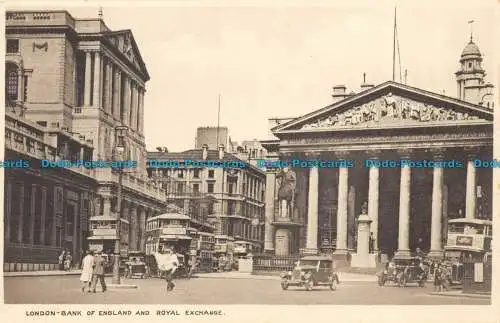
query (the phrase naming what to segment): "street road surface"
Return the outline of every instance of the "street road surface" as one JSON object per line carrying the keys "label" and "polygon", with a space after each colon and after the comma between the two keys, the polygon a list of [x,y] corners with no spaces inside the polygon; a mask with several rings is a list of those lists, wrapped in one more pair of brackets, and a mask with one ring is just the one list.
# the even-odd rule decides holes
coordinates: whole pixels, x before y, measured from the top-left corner
{"label": "street road surface", "polygon": [[[479,299],[463,297],[448,297],[429,295],[432,290],[431,283],[424,288],[414,287],[399,288],[392,286],[379,287],[376,282],[341,282],[336,291],[331,291],[326,287],[317,287],[312,291],[306,291],[302,288],[290,287],[288,291],[283,291],[280,286],[279,280],[259,279],[254,278],[242,279],[216,278],[206,278],[180,279],[175,281],[176,287],[173,292],[166,292],[166,283],[158,278],[125,280],[121,283],[138,285],[138,289],[115,289],[102,293],[99,286],[96,294],[90,294],[82,295],[80,288],[79,275],[71,276],[23,277],[4,277],[4,292],[5,304],[229,304],[300,305],[325,304],[338,305],[480,305],[489,305],[491,301],[487,299]],[[107,278],[107,282],[111,282],[111,278]]]}

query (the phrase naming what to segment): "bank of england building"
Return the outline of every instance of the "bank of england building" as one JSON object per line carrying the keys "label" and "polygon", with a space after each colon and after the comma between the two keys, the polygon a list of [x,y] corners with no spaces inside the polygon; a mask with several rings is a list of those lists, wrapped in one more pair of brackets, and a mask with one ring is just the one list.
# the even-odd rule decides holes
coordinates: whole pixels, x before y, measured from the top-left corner
{"label": "bank of england building", "polygon": [[[111,30],[105,23],[101,14],[98,18],[76,19],[68,11],[6,11],[6,23],[5,91],[6,95],[6,159],[24,159],[30,162],[29,167],[5,169],[5,256],[4,269],[8,271],[53,269],[57,263],[58,254],[64,249],[72,253],[75,264],[79,262],[83,251],[92,248],[113,252],[117,234],[117,212],[121,214],[121,250],[144,250],[146,218],[161,212],[165,205],[165,191],[147,178],[144,130],[144,98],[149,75],[131,30]],[[123,148],[119,158],[137,161],[137,167],[122,171],[122,203],[119,211],[117,200],[119,173],[111,167],[88,169],[84,167],[40,168],[41,161],[115,160],[118,145]]]}

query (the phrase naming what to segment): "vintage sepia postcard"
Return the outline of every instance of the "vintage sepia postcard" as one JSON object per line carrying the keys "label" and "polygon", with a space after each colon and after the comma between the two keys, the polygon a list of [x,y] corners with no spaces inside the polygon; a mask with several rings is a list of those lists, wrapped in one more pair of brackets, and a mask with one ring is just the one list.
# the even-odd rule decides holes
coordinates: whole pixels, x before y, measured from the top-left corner
{"label": "vintage sepia postcard", "polygon": [[495,322],[498,246],[500,171],[498,5],[495,1],[311,1],[90,1],[6,2],[4,20],[4,134],[0,166],[3,176],[3,310],[14,321],[124,320],[258,322],[284,322],[326,318],[357,322],[416,320],[420,321]]}

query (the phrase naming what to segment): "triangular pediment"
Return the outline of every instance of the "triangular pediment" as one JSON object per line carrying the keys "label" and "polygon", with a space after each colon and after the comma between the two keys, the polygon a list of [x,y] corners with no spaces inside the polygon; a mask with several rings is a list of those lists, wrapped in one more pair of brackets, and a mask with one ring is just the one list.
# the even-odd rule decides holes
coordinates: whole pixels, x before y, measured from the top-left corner
{"label": "triangular pediment", "polygon": [[122,53],[131,64],[144,75],[149,79],[149,75],[132,33],[130,30],[123,30],[107,33],[106,37],[114,46],[118,51]]}
{"label": "triangular pediment", "polygon": [[352,129],[368,129],[373,128],[378,129],[399,127],[428,126],[451,124],[466,124],[492,122],[493,118],[493,111],[486,108],[449,97],[393,82],[387,82],[378,86],[359,93],[327,107],[301,117],[296,118],[272,129],[273,133],[296,131],[333,130]]}

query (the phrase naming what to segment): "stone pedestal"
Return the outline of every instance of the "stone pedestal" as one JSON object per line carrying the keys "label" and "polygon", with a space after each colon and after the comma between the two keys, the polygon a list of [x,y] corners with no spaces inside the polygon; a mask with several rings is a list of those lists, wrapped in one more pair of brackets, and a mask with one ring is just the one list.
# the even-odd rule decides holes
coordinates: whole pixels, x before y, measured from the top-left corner
{"label": "stone pedestal", "polygon": [[351,264],[352,267],[371,268],[376,268],[376,254],[370,254],[369,251],[370,225],[372,221],[368,215],[363,214],[358,217],[358,236],[357,253],[352,255]]}
{"label": "stone pedestal", "polygon": [[276,230],[275,237],[275,254],[278,256],[288,256],[290,253],[289,247],[290,245],[290,231],[284,228],[280,228]]}

